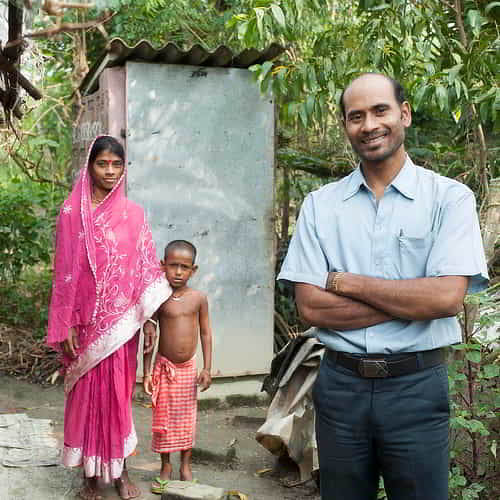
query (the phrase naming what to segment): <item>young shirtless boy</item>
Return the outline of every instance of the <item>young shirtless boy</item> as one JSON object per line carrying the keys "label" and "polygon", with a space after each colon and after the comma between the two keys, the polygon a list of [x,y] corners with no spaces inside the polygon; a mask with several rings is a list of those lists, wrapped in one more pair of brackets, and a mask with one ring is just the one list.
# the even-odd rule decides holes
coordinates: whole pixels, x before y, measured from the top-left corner
{"label": "young shirtless boy", "polygon": [[[153,429],[152,450],[161,454],[161,472],[152,485],[152,492],[162,494],[168,481],[172,476],[172,466],[170,462],[170,452],[181,451],[180,480],[192,480],[191,460],[195,434],[197,401],[197,384],[204,392],[211,384],[212,336],[209,318],[207,297],[201,292],[188,287],[188,281],[198,268],[195,264],[196,248],[190,242],[182,240],[174,240],[167,245],[162,263],[168,280],[173,290],[171,297],[161,305],[156,314],[160,329],[159,346],[154,369],[151,374],[152,353],[144,354],[144,391],[152,396],[153,406]],[[199,334],[203,355],[203,369],[197,375],[196,360],[196,351]]]}

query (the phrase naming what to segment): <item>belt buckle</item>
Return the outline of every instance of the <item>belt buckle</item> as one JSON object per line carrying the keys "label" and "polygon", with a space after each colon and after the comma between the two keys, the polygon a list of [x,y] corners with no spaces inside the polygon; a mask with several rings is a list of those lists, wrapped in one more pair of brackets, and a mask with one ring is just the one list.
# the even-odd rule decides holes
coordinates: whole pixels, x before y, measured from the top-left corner
{"label": "belt buckle", "polygon": [[388,363],[383,359],[361,359],[358,366],[358,370],[361,376],[365,378],[385,378],[389,376]]}

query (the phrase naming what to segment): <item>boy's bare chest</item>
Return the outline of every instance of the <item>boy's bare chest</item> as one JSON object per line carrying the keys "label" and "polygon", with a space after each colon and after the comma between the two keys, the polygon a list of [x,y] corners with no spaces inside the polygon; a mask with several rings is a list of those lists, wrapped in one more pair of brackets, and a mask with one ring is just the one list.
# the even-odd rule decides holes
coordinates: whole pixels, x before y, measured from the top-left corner
{"label": "boy's bare chest", "polygon": [[198,313],[199,305],[193,301],[185,301],[181,300],[177,301],[170,299],[162,305],[159,311],[159,315],[168,318],[173,318],[185,316],[196,316]]}

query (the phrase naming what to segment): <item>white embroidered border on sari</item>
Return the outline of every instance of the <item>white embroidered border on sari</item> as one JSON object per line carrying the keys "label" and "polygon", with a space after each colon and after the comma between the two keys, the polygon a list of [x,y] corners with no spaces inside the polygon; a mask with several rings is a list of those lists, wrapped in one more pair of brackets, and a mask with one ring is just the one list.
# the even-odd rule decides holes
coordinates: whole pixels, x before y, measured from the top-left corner
{"label": "white embroidered border on sari", "polygon": [[132,421],[132,429],[130,434],[124,440],[124,458],[119,458],[111,459],[109,463],[103,463],[102,458],[98,456],[84,457],[82,448],[72,448],[64,445],[62,460],[63,465],[69,467],[74,467],[83,465],[84,471],[86,477],[101,477],[107,484],[113,480],[120,477],[122,473],[125,459],[133,453],[137,445],[138,440],[135,428]]}
{"label": "white embroidered border on sari", "polygon": [[170,295],[171,290],[164,276],[160,276],[147,287],[136,305],[131,308],[105,333],[92,343],[68,369],[65,376],[65,393],[68,394],[72,389],[80,377],[84,375],[92,369],[131,339],[145,322]]}

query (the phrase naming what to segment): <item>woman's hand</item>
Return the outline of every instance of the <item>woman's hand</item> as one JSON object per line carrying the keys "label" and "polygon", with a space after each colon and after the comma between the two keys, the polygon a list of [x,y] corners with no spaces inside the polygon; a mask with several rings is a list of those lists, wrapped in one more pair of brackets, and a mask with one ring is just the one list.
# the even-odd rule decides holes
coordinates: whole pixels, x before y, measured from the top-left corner
{"label": "woman's hand", "polygon": [[156,322],[155,324],[149,319],[143,326],[144,339],[143,354],[146,354],[153,351],[154,346],[156,341]]}
{"label": "woman's hand", "polygon": [[78,334],[75,328],[71,327],[68,331],[68,337],[63,343],[62,348],[64,353],[71,358],[74,359],[78,356],[76,351],[79,347],[79,341]]}

